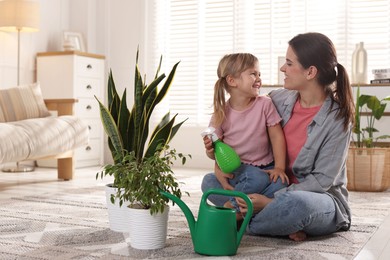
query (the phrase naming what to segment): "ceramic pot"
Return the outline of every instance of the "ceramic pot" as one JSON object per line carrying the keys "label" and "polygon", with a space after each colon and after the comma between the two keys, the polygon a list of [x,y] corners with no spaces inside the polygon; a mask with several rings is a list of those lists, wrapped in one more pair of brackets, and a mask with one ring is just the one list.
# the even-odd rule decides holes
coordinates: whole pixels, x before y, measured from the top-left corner
{"label": "ceramic pot", "polygon": [[130,222],[129,225],[129,237],[127,241],[130,243],[130,246],[136,249],[148,250],[159,249],[165,247],[167,234],[168,216],[169,212],[169,206],[167,205],[163,213],[159,213],[151,215],[149,209],[145,209],[127,208],[127,215]]}
{"label": "ceramic pot", "polygon": [[117,199],[116,197],[114,205],[111,201],[111,194],[116,194],[117,192],[117,188],[113,187],[112,188],[112,184],[108,184],[105,186],[106,198],[106,202],[108,211],[108,215],[110,228],[112,231],[121,232],[129,232],[128,228],[129,226],[129,220],[127,217],[127,205],[122,205],[122,207],[119,206],[119,199]]}

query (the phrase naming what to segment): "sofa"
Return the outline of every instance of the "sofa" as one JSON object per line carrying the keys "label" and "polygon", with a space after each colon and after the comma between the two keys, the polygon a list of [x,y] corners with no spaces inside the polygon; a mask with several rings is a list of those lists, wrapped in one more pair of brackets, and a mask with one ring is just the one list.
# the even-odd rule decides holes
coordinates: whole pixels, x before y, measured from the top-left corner
{"label": "sofa", "polygon": [[68,180],[72,179],[74,174],[74,164],[73,155],[76,148],[87,145],[89,132],[88,127],[81,119],[73,115],[73,109],[76,99],[55,99],[45,100],[43,99],[39,83],[31,84],[5,89],[0,89],[0,165],[5,163],[51,158],[56,158],[58,163],[58,172],[57,174],[59,179]]}

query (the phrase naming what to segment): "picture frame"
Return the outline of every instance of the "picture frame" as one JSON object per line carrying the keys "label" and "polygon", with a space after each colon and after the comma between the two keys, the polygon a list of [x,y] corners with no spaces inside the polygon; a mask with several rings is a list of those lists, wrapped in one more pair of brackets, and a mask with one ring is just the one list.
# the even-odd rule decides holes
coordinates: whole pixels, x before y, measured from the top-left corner
{"label": "picture frame", "polygon": [[64,50],[74,50],[78,51],[85,52],[87,51],[83,40],[82,34],[78,32],[74,32],[66,31],[63,34],[63,44]]}

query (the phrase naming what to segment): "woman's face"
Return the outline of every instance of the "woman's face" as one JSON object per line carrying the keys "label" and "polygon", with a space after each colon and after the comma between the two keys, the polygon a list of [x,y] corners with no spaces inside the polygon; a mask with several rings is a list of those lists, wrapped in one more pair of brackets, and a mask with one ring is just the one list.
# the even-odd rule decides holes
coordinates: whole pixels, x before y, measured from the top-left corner
{"label": "woman's face", "polygon": [[296,55],[292,48],[289,46],[287,50],[286,56],[286,60],[285,64],[279,69],[284,73],[285,77],[284,82],[284,88],[292,90],[301,90],[306,85],[307,81],[307,70],[303,68],[301,64],[300,64]]}

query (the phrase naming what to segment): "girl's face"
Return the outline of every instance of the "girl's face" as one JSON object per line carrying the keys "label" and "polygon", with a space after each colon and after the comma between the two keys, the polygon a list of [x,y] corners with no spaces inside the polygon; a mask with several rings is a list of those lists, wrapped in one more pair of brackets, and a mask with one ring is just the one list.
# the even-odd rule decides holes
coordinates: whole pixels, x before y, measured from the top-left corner
{"label": "girl's face", "polygon": [[251,98],[254,97],[258,96],[259,92],[259,90],[262,84],[260,76],[261,76],[258,63],[256,63],[253,67],[248,69],[244,71],[236,78],[234,78],[235,84],[237,89],[240,94]]}
{"label": "girl's face", "polygon": [[279,69],[284,73],[285,77],[284,82],[284,88],[292,90],[299,90],[303,88],[307,82],[307,76],[308,70],[304,69],[301,64],[300,64],[296,55],[292,48],[289,46],[287,50],[286,56],[286,60],[285,64]]}

